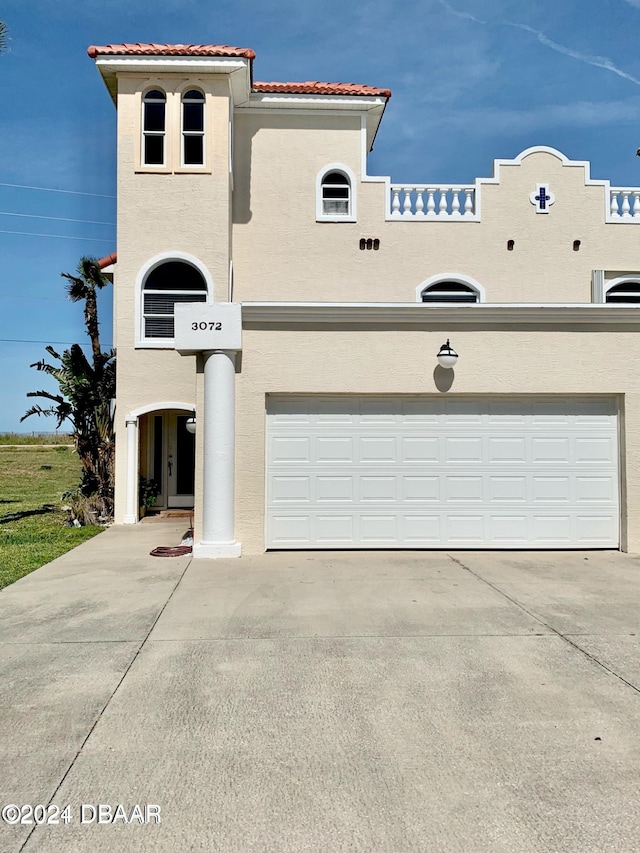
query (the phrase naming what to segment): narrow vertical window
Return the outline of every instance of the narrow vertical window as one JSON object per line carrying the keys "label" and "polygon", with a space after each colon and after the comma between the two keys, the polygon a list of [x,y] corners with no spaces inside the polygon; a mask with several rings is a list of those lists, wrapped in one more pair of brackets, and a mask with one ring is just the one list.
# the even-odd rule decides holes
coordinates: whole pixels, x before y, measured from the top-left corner
{"label": "narrow vertical window", "polygon": [[143,103],[143,165],[165,165],[165,137],[166,95],[161,90],[151,90],[144,96]]}
{"label": "narrow vertical window", "polygon": [[200,91],[193,89],[187,91],[182,98],[182,159],[183,165],[204,165],[204,106],[205,100],[204,96]]}

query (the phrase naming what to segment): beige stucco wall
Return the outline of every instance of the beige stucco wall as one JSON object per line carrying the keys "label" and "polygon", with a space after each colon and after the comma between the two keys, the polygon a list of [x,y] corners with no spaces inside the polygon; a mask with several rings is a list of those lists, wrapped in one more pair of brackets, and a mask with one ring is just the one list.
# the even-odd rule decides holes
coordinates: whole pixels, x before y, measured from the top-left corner
{"label": "beige stucco wall", "polygon": [[[227,301],[228,290],[231,230],[230,223],[229,132],[229,85],[226,75],[206,75],[189,78],[182,74],[164,74],[160,80],[126,73],[119,75],[118,113],[118,256],[115,278],[114,313],[117,319],[113,337],[117,352],[116,467],[116,523],[123,520],[125,508],[126,451],[125,418],[132,412],[146,406],[168,402],[197,403],[195,357],[181,357],[171,349],[135,349],[137,288],[143,268],[157,255],[177,252],[187,254],[200,262],[213,281],[212,299]],[[167,143],[169,147],[167,168],[140,169],[140,125],[142,92],[156,84],[167,92]],[[197,85],[205,92],[207,125],[205,170],[181,169],[179,165],[180,92]]]}
{"label": "beige stucco wall", "polygon": [[[171,97],[169,133],[176,145],[179,138],[179,93],[186,85],[199,85],[207,95],[209,172],[192,173],[178,169],[173,150],[167,169],[139,171],[141,92],[158,81],[121,73],[118,100],[118,256],[115,297],[118,380],[116,423],[116,521],[123,521],[126,462],[125,418],[133,411],[174,401],[203,408],[201,362],[166,349],[135,348],[136,283],[152,258],[180,251],[197,259],[212,277],[215,299],[226,301],[230,258],[234,265],[234,300],[249,301],[414,302],[417,285],[436,274],[461,273],[483,284],[489,302],[591,302],[592,269],[640,271],[640,225],[605,224],[605,188],[584,185],[584,168],[567,166],[550,153],[532,153],[520,165],[502,166],[499,185],[481,185],[482,222],[385,222],[386,190],[384,182],[361,182],[362,134],[359,115],[238,110],[235,115],[233,218],[229,176],[229,87],[224,75],[205,75],[200,79],[168,74],[160,81]],[[382,331],[318,330],[244,330],[244,349],[237,378],[236,467],[236,534],[246,554],[264,549],[265,395],[270,393],[391,394],[441,394],[434,382],[435,355],[446,334],[413,328]],[[618,394],[623,401],[622,502],[624,545],[640,551],[640,385],[640,356],[630,334],[553,331],[464,331],[452,333],[452,343],[461,355],[450,394]],[[330,163],[342,163],[356,175],[357,223],[316,223],[316,175]],[[528,198],[536,184],[548,182],[556,200],[548,215],[537,215]],[[196,436],[196,539],[201,525],[202,430]],[[362,236],[381,239],[380,251],[359,251]],[[625,359],[610,357],[624,347]],[[506,251],[509,238],[515,241],[514,252]],[[581,240],[580,252],[573,251],[573,240]]]}
{"label": "beige stucco wall", "polygon": [[[640,551],[640,385],[635,377],[640,376],[640,356],[633,333],[599,333],[560,331],[456,331],[450,338],[460,356],[449,392],[438,391],[434,372],[437,364],[435,356],[446,335],[423,328],[391,331],[289,331],[245,330],[242,372],[237,378],[236,437],[236,536],[246,554],[264,551],[265,449],[265,394],[393,394],[448,395],[561,394],[616,395],[621,398],[623,444],[621,448],[622,514],[623,547]],[[624,351],[625,359],[612,358],[610,353]]]}
{"label": "beige stucco wall", "polygon": [[[586,184],[583,166],[566,166],[550,153],[531,153],[519,165],[501,166],[500,183],[480,185],[481,222],[447,221],[385,221],[385,183],[360,182],[356,184],[358,219],[356,223],[315,222],[316,175],[320,166],[341,160],[359,176],[358,152],[349,153],[344,142],[338,147],[328,135],[318,134],[323,143],[320,151],[313,148],[288,155],[289,145],[278,146],[273,131],[263,137],[263,131],[254,132],[250,173],[250,217],[237,217],[234,223],[233,244],[237,299],[248,301],[414,301],[417,287],[432,276],[457,272],[473,278],[485,288],[487,302],[591,302],[592,269],[640,269],[640,224],[605,223],[605,188]],[[556,198],[549,214],[537,214],[528,197],[538,184],[547,182]],[[381,239],[379,251],[360,251],[358,242],[362,236]],[[292,129],[282,135],[285,140],[298,134]],[[507,251],[507,240],[515,240],[514,251]],[[580,250],[574,251],[573,240],[581,240]],[[416,181],[428,181],[428,175],[416,175]]]}

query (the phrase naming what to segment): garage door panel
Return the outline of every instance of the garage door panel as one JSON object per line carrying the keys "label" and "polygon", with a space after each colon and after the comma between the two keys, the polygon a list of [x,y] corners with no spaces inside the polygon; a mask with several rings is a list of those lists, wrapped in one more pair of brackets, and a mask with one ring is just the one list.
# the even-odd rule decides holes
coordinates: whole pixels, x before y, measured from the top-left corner
{"label": "garage door panel", "polygon": [[445,402],[445,411],[447,422],[454,424],[472,424],[481,425],[483,420],[483,414],[478,408],[476,399],[447,399]]}
{"label": "garage door panel", "polygon": [[576,518],[576,537],[579,542],[585,544],[596,543],[608,538],[612,538],[617,535],[618,519],[612,515],[578,515]]}
{"label": "garage door panel", "polygon": [[576,496],[576,503],[582,503],[615,504],[617,501],[617,483],[613,476],[598,477],[578,476],[575,478]]}
{"label": "garage door panel", "polygon": [[318,542],[330,544],[350,544],[354,542],[354,526],[355,522],[352,515],[342,514],[318,514],[316,521],[316,538]]}
{"label": "garage door panel", "polygon": [[347,396],[331,398],[270,399],[268,408],[267,547],[617,547],[619,532],[616,401],[597,398],[503,398],[490,400],[416,397],[361,398]]}
{"label": "garage door panel", "polygon": [[494,463],[502,463],[506,462],[523,463],[527,461],[527,442],[525,436],[517,437],[500,437],[497,436],[488,438],[488,446],[489,462]]}
{"label": "garage door panel", "polygon": [[311,438],[285,437],[280,438],[276,437],[273,441],[273,460],[276,462],[308,462],[310,458]]}
{"label": "garage door panel", "polygon": [[360,541],[364,543],[396,543],[400,542],[400,538],[398,534],[398,519],[396,515],[390,514],[364,514],[360,516]]}
{"label": "garage door panel", "polygon": [[445,522],[446,526],[447,537],[450,543],[455,544],[481,543],[485,541],[485,533],[484,529],[485,519],[483,514],[464,514],[460,513],[455,515],[451,514],[447,514]]}
{"label": "garage door panel", "polygon": [[316,500],[321,503],[344,502],[354,503],[354,484],[352,476],[341,476],[317,475],[315,480],[316,484]]}
{"label": "garage door panel", "polygon": [[569,503],[571,500],[571,480],[568,476],[558,477],[553,477],[533,476],[533,500],[534,504],[544,503],[545,504]]}
{"label": "garage door panel", "polygon": [[476,462],[481,463],[483,458],[483,443],[481,438],[473,436],[467,437],[458,437],[446,436],[444,444],[445,450],[444,461],[448,463],[463,463]]}
{"label": "garage door panel", "polygon": [[368,438],[364,437],[359,439],[359,461],[363,463],[372,463],[391,462],[393,463],[397,461],[397,439],[393,436],[386,437],[378,436]]}
{"label": "garage door panel", "polygon": [[438,426],[439,420],[444,409],[442,404],[437,405],[435,404],[427,409],[422,398],[403,400],[401,407],[400,422],[403,426],[429,425]]}
{"label": "garage door panel", "polygon": [[441,516],[437,514],[426,514],[422,515],[412,514],[408,514],[404,516],[404,529],[403,541],[408,544],[414,544],[420,546],[436,546],[442,542],[441,520]]}
{"label": "garage door panel", "polygon": [[575,459],[578,464],[606,464],[612,459],[613,442],[611,438],[604,437],[598,438],[577,438],[575,442]]}
{"label": "garage door panel", "polygon": [[354,460],[354,439],[347,437],[323,436],[315,438],[315,461],[322,463],[332,463],[336,462],[343,463],[345,462],[350,463]]}
{"label": "garage door panel", "polygon": [[402,476],[402,483],[401,502],[407,503],[416,502],[439,502],[441,498],[440,477],[436,476],[410,476]]}
{"label": "garage door panel", "polygon": [[489,499],[492,504],[497,503],[514,503],[521,504],[528,502],[528,479],[523,476],[501,476],[489,475]]}
{"label": "garage door panel", "polygon": [[532,437],[532,454],[531,458],[532,462],[537,464],[541,463],[546,464],[551,463],[565,465],[569,464],[570,458],[570,442],[568,438],[552,437]]}
{"label": "garage door panel", "polygon": [[483,502],[483,477],[479,476],[446,476],[446,500],[449,502]]}
{"label": "garage door panel", "polygon": [[522,515],[510,514],[508,515],[491,515],[489,522],[489,536],[491,540],[497,543],[508,543],[512,546],[519,544],[525,546],[529,540],[529,519],[527,515]]}
{"label": "garage door panel", "polygon": [[273,479],[273,501],[277,504],[292,502],[298,504],[305,503],[309,503],[311,498],[310,489],[310,476],[293,476],[289,477],[276,475]]}
{"label": "garage door panel", "polygon": [[415,436],[406,436],[401,438],[401,459],[403,462],[438,463],[440,460],[440,441],[438,437]]}

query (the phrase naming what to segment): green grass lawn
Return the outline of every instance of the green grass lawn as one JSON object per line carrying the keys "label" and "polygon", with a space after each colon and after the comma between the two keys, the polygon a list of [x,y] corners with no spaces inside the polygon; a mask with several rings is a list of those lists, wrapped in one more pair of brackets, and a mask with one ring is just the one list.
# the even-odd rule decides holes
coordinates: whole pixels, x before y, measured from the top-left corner
{"label": "green grass lawn", "polygon": [[62,511],[62,494],[80,482],[80,466],[77,456],[67,447],[42,448],[26,444],[18,449],[0,445],[0,589],[53,559],[100,532],[102,528],[98,526],[75,528],[65,527],[66,513]]}
{"label": "green grass lawn", "polygon": [[60,445],[62,444],[67,445],[72,444],[71,436],[67,433],[39,433],[35,432],[29,433],[18,433],[6,432],[0,434],[0,445],[47,445],[51,444]]}

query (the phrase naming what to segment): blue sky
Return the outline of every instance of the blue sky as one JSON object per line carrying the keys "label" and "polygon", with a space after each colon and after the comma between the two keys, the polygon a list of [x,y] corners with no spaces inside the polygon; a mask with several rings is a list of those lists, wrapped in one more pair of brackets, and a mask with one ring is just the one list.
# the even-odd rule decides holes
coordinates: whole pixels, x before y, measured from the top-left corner
{"label": "blue sky", "polygon": [[[154,5],[145,0],[2,0],[0,18],[9,28],[8,50],[0,56],[0,406],[0,431],[52,429],[52,423],[32,418],[21,425],[18,420],[29,404],[26,391],[54,385],[28,365],[43,356],[45,342],[84,342],[81,307],[67,302],[60,271],[73,271],[81,255],[102,256],[115,249],[115,109],[86,49],[89,45],[126,42],[223,43],[255,49],[254,79],[268,81],[319,80],[366,83],[394,91],[369,161],[369,174],[388,174],[397,182],[466,182],[491,174],[493,158],[510,158],[531,145],[551,145],[574,159],[591,160],[593,177],[610,179],[614,185],[640,186],[640,159],[634,155],[640,144],[640,0],[414,0],[402,3],[397,0],[315,0],[165,0]],[[111,343],[110,290],[100,303],[103,345]]]}

